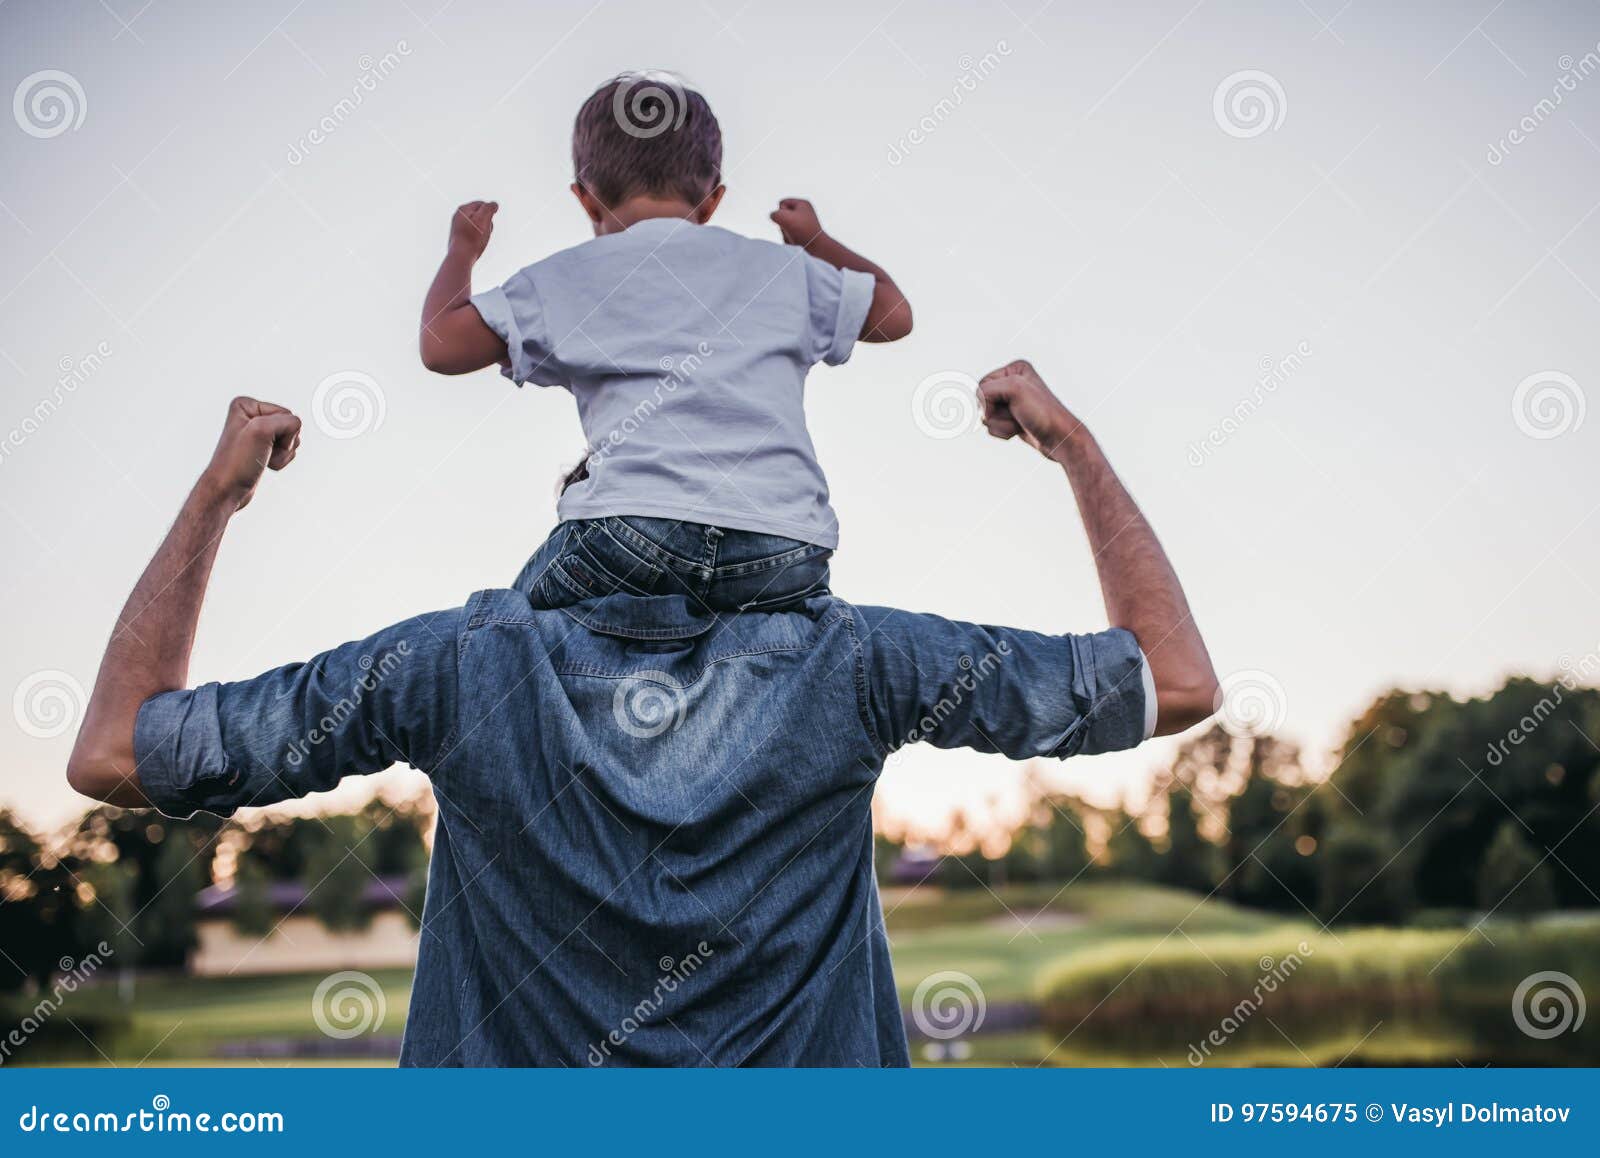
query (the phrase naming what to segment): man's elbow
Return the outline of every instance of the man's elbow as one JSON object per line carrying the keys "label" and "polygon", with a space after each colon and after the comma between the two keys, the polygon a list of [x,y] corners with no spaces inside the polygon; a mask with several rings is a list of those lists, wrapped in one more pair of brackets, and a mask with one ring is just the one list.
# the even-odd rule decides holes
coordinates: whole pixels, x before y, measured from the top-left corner
{"label": "man's elbow", "polygon": [[1156,736],[1172,735],[1185,731],[1207,720],[1220,709],[1220,687],[1213,672],[1180,686],[1156,687],[1157,708]]}
{"label": "man's elbow", "polygon": [[113,777],[109,776],[107,762],[74,750],[67,764],[66,777],[69,786],[77,793],[97,800],[104,799],[109,790]]}

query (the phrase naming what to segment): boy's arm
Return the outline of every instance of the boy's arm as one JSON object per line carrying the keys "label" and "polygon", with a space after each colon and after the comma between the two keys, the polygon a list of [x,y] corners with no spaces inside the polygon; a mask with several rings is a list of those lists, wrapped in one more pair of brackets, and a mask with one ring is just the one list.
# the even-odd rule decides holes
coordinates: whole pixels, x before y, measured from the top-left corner
{"label": "boy's arm", "polygon": [[445,374],[466,374],[507,360],[508,354],[505,343],[485,322],[470,302],[472,269],[486,247],[491,234],[497,203],[474,201],[459,207],[453,216],[447,252],[426,295],[420,329],[420,357],[426,369]]}
{"label": "boy's arm", "polygon": [[856,253],[823,231],[815,211],[810,202],[800,199],[784,199],[770,217],[779,226],[784,242],[799,246],[812,256],[841,269],[869,273],[875,280],[873,299],[858,339],[869,342],[889,342],[904,338],[912,331],[912,313],[909,303],[892,278],[879,266]]}

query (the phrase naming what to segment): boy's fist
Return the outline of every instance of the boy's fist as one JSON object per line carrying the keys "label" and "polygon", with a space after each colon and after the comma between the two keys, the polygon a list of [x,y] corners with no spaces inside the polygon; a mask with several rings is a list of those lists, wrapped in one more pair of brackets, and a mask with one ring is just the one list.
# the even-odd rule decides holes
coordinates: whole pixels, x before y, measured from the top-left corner
{"label": "boy's fist", "polygon": [[460,206],[453,215],[450,231],[449,245],[452,251],[468,253],[474,261],[483,254],[492,233],[494,216],[498,208],[498,202],[473,201]]}
{"label": "boy's fist", "polygon": [[784,242],[804,247],[821,235],[823,231],[816,213],[810,202],[802,199],[787,198],[780,201],[778,208],[769,216],[778,226]]}

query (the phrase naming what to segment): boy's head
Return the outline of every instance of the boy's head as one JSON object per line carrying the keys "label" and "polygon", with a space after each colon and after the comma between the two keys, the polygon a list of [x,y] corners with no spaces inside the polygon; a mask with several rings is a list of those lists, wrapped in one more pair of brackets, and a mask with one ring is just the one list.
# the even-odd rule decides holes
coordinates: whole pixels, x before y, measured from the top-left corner
{"label": "boy's head", "polygon": [[575,120],[572,145],[575,181],[572,188],[592,220],[597,234],[611,233],[649,216],[688,216],[702,223],[709,219],[721,198],[721,129],[706,100],[669,73],[650,71],[623,74],[601,86],[582,105]]}

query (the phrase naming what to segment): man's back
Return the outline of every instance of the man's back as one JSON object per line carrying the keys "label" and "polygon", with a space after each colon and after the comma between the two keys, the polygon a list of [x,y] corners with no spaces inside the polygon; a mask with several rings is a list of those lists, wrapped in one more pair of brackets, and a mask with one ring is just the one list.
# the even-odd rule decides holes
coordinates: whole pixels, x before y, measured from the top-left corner
{"label": "man's back", "polygon": [[[597,1064],[768,1064],[905,1065],[908,1058],[873,874],[870,804],[887,753],[914,739],[1028,757],[1131,747],[1144,737],[1143,659],[1129,632],[1056,637],[815,599],[804,613],[698,617],[681,598],[614,597],[563,611],[536,611],[515,591],[482,591],[459,610],[426,616],[252,681],[155,696],[139,715],[140,771],[152,800],[170,812],[266,803],[330,786],[341,775],[404,759],[430,773],[440,809],[403,1063],[416,1065]],[[309,722],[343,719],[312,743],[297,742]],[[180,751],[204,766],[198,776],[184,776]]]}

